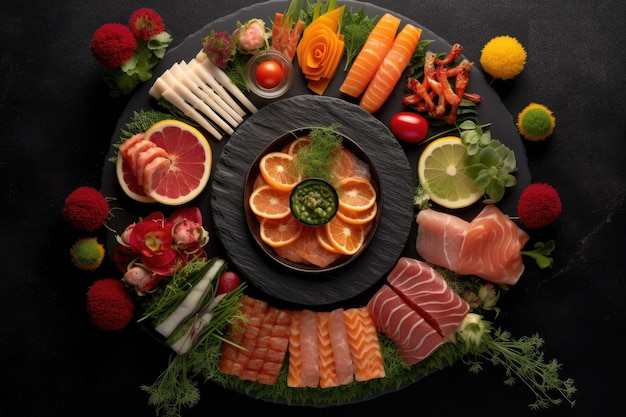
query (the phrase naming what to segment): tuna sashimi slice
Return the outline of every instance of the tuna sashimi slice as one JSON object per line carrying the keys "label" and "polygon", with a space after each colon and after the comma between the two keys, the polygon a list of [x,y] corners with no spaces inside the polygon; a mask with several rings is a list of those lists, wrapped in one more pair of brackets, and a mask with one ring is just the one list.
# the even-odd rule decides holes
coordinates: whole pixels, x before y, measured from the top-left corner
{"label": "tuna sashimi slice", "polygon": [[410,307],[417,311],[440,334],[445,337],[453,333],[470,309],[469,304],[449,287],[442,275],[426,263],[412,258],[403,257],[399,259],[395,267],[388,275],[387,280],[392,287]]}
{"label": "tuna sashimi slice", "polygon": [[378,330],[384,334],[395,343],[402,360],[408,365],[413,365],[425,359],[435,351],[444,343],[444,339],[423,317],[418,314],[394,291],[388,286],[384,286],[369,300],[368,307],[375,320]]}
{"label": "tuna sashimi slice", "polygon": [[524,266],[521,251],[529,239],[528,234],[520,228],[494,205],[486,205],[483,209],[470,223],[465,235],[456,272],[462,275],[475,275],[489,281],[500,284],[513,285],[518,281],[524,270]]}
{"label": "tuna sashimi slice", "polygon": [[416,217],[418,225],[418,232],[416,240],[416,249],[418,254],[428,262],[438,265],[453,271],[457,269],[462,246],[466,231],[469,225],[469,223],[459,217],[431,209],[419,211]]}

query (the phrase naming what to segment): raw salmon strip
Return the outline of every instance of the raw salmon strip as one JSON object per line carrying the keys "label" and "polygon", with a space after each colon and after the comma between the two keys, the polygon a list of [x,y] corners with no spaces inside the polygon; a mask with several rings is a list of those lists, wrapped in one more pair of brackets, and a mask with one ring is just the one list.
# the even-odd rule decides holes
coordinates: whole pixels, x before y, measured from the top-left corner
{"label": "raw salmon strip", "polygon": [[352,358],[348,336],[345,316],[343,308],[338,308],[331,311],[328,315],[328,332],[330,337],[337,379],[339,385],[348,384],[354,380],[354,365]]}
{"label": "raw salmon strip", "polygon": [[329,330],[329,322],[330,312],[316,312],[317,324],[318,343],[319,361],[319,384],[321,388],[335,387],[335,386],[339,385],[331,340]]}
{"label": "raw salmon strip", "polygon": [[371,379],[385,377],[384,363],[378,337],[377,328],[367,306],[344,310],[344,316],[352,359],[354,366],[354,379],[357,381],[365,381]]}
{"label": "raw salmon strip", "polygon": [[401,22],[400,19],[386,12],[379,20],[370,33],[360,52],[355,59],[344,81],[340,87],[340,91],[353,97],[357,97],[362,94],[392,45]]}
{"label": "raw salmon strip", "polygon": [[518,281],[524,270],[524,266],[521,251],[529,239],[529,235],[513,222],[494,205],[490,204],[486,206],[469,224],[461,250],[459,264],[456,272],[462,275],[472,274],[495,283],[513,285]]}
{"label": "raw salmon strip", "polygon": [[457,216],[452,215],[434,210],[420,210],[416,217],[418,225],[418,232],[416,240],[416,250],[425,260],[431,263],[448,269],[452,271],[456,271],[458,266],[461,249],[469,223]]}
{"label": "raw salmon strip", "polygon": [[288,352],[289,352],[289,365],[287,385],[291,387],[317,387],[319,384],[319,361],[317,327],[317,322],[316,313],[310,310],[293,311],[290,332]]}
{"label": "raw salmon strip", "polygon": [[380,64],[364,93],[360,101],[359,105],[370,113],[373,113],[380,109],[391,93],[400,79],[404,71],[410,62],[414,52],[418,45],[421,36],[422,30],[410,24],[406,24],[395,38],[390,50],[387,53],[384,59]]}
{"label": "raw salmon strip", "polygon": [[231,342],[245,348],[241,349],[228,343],[224,343],[219,365],[220,371],[237,376],[245,380],[251,380],[264,384],[273,385],[276,381],[281,370],[288,347],[291,322],[291,312],[277,309],[260,300],[247,296],[243,296],[241,312],[247,317],[247,323],[243,332],[233,325],[229,326],[227,337]]}

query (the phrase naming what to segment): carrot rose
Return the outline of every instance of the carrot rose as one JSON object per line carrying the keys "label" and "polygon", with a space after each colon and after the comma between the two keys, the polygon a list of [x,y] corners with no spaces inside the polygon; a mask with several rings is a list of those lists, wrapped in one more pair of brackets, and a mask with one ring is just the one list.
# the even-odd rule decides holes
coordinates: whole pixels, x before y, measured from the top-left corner
{"label": "carrot rose", "polygon": [[344,37],[339,31],[339,23],[342,17],[345,6],[341,6],[318,17],[304,30],[301,41],[296,48],[299,66],[302,72],[309,81],[308,87],[316,93],[322,95],[333,77],[341,61],[345,47],[344,42]]}

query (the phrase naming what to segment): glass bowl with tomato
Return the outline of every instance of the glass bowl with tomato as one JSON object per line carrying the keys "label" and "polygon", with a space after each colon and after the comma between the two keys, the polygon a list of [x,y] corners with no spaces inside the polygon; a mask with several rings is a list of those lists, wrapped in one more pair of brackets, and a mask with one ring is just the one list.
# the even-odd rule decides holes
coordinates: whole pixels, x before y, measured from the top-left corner
{"label": "glass bowl with tomato", "polygon": [[245,70],[246,81],[252,93],[262,98],[271,99],[278,98],[287,92],[292,85],[294,74],[294,70],[292,62],[283,54],[278,51],[271,49],[266,49],[255,54],[248,60]]}

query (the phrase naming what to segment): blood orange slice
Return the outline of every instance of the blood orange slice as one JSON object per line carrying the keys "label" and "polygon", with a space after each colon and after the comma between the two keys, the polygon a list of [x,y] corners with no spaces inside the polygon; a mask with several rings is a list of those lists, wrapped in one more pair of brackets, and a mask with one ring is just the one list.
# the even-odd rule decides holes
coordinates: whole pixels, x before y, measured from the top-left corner
{"label": "blood orange slice", "polygon": [[188,124],[175,120],[163,120],[152,125],[145,133],[145,139],[150,140],[169,153],[169,164],[159,163],[151,163],[146,166],[143,175],[143,187],[146,194],[157,202],[168,205],[182,205],[192,200],[202,192],[208,183],[212,165],[212,151],[209,143],[202,133]]}

